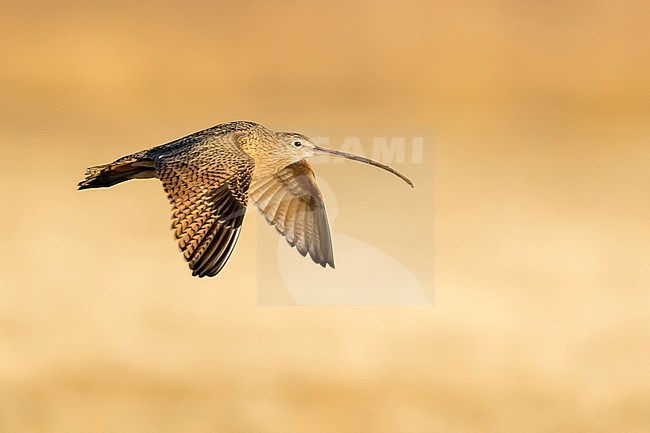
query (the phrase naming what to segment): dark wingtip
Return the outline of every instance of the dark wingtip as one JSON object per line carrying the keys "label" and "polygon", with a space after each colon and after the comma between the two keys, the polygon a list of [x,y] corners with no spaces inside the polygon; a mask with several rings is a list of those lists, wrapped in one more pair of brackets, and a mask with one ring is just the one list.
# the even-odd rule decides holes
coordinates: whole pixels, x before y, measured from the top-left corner
{"label": "dark wingtip", "polygon": [[333,259],[322,258],[312,257],[312,259],[315,263],[323,268],[327,268],[328,266],[334,269],[335,265]]}

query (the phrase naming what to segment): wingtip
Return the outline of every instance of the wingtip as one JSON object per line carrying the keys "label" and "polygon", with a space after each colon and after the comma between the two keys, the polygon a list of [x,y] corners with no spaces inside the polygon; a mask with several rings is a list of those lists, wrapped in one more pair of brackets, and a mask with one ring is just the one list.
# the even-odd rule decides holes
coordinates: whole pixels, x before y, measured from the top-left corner
{"label": "wingtip", "polygon": [[318,265],[325,269],[329,266],[333,269],[335,269],[335,266],[333,258],[328,259],[326,258],[322,258],[312,257],[312,260]]}

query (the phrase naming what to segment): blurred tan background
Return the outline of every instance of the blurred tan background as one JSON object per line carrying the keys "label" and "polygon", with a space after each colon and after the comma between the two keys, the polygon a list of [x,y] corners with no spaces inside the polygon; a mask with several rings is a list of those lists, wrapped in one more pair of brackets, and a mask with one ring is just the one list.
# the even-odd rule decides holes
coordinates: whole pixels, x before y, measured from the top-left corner
{"label": "blurred tan background", "polygon": [[[650,427],[650,290],[650,201],[648,197],[650,149],[650,7],[647,2],[558,1],[306,2],[184,2],[171,0],[148,4],[127,2],[3,2],[0,8],[0,183],[2,240],[0,278],[0,431],[5,432],[470,432],[647,432]],[[232,259],[217,280],[192,280],[171,238],[169,206],[157,182],[134,182],[107,190],[80,193],[74,189],[85,168],[234,118],[256,120],[272,128],[287,125],[425,125],[436,130],[435,181],[435,307],[261,307],[256,305],[256,213],[251,213]],[[356,234],[365,214],[380,212],[382,203],[346,208],[339,197],[339,221]],[[347,185],[361,170],[348,163],[337,167],[340,179],[320,167],[334,190],[360,193]],[[372,174],[386,188],[401,187],[396,180]]]}

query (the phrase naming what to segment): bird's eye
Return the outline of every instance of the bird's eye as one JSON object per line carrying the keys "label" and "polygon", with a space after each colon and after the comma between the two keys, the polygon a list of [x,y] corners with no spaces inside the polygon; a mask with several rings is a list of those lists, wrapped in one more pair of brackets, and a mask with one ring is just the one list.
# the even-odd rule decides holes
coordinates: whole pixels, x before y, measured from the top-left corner
{"label": "bird's eye", "polygon": [[296,141],[292,144],[296,147],[298,147],[302,146],[302,142],[300,141]]}

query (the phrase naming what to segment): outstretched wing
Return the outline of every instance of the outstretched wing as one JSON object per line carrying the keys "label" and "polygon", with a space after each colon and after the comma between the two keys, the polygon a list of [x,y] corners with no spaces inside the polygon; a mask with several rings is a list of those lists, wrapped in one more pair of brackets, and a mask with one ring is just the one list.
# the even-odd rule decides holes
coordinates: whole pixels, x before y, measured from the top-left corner
{"label": "outstretched wing", "polygon": [[161,148],[158,154],[152,155],[155,162],[156,177],[162,180],[164,188],[173,207],[173,219],[172,228],[181,250],[195,277],[215,276],[223,267],[230,256],[237,240],[245,214],[249,188],[254,165],[252,159],[241,150],[236,142],[236,133],[227,135],[202,137],[194,143],[190,143],[181,151],[175,147]]}
{"label": "outstretched wing", "polygon": [[286,239],[290,246],[295,246],[302,256],[306,256],[308,252],[313,261],[324,267],[329,264],[334,269],[334,262],[330,231],[322,195],[316,183],[313,171],[305,159],[289,165],[272,176],[254,181],[250,188],[250,196],[262,213],[269,224],[273,225]]}

